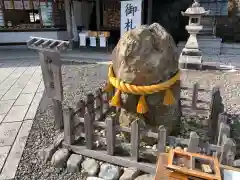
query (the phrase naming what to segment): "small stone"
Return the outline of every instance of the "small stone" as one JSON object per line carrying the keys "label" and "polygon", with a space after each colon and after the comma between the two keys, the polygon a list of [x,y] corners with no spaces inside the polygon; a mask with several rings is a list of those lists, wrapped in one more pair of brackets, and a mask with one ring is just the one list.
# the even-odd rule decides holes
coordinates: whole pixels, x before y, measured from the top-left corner
{"label": "small stone", "polygon": [[104,179],[96,177],[87,177],[87,179],[85,180],[104,180]]}
{"label": "small stone", "polygon": [[82,163],[83,157],[80,155],[76,154],[72,154],[68,160],[67,163],[67,171],[71,173],[78,172],[79,172],[81,161]]}
{"label": "small stone", "polygon": [[92,159],[86,159],[84,162],[83,160],[82,167],[83,168],[85,172],[87,172],[89,176],[94,176],[98,173],[99,167],[99,165],[96,160]]}
{"label": "small stone", "polygon": [[121,176],[119,180],[134,180],[138,175],[139,177],[140,171],[136,168],[131,167],[129,168],[124,168],[124,172],[122,176]]}
{"label": "small stone", "polygon": [[67,160],[70,154],[68,150],[69,149],[60,149],[56,151],[53,155],[51,160],[51,164],[55,167],[58,168],[62,168],[64,167]]}
{"label": "small stone", "polygon": [[120,167],[105,163],[103,165],[102,163],[100,170],[99,177],[104,179],[107,180],[118,180],[120,176]]}
{"label": "small stone", "polygon": [[55,145],[50,145],[49,147],[40,149],[37,154],[38,154],[38,157],[45,163],[52,158],[53,155],[56,150],[58,150],[53,146]]}
{"label": "small stone", "polygon": [[152,149],[152,147],[148,145],[145,147],[148,149]]}
{"label": "small stone", "polygon": [[57,135],[53,142],[54,147],[58,148],[62,142],[64,138],[64,133],[61,133]]}
{"label": "small stone", "polygon": [[186,147],[185,146],[184,151],[187,152],[188,148]]}
{"label": "small stone", "polygon": [[154,180],[155,179],[155,175],[145,174],[146,175],[142,175],[134,179],[137,180]]}
{"label": "small stone", "polygon": [[168,146],[165,147],[165,152],[168,153],[170,151],[170,147]]}

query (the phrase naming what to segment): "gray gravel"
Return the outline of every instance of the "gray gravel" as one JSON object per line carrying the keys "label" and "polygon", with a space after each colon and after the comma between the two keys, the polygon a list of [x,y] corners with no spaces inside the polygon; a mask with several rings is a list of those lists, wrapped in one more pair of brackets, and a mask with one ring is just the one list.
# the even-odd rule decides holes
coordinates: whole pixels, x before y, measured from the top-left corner
{"label": "gray gravel", "polygon": [[[39,108],[34,121],[33,126],[29,135],[25,149],[18,168],[16,175],[16,180],[79,180],[83,180],[83,177],[78,173],[71,174],[66,172],[66,170],[58,170],[52,167],[49,161],[47,164],[43,164],[37,157],[37,151],[41,148],[48,146],[53,142],[53,138],[57,135],[57,133],[54,128],[54,122],[52,114],[52,108],[50,104],[47,108]],[[74,65],[64,65],[62,68],[63,79],[64,95],[64,100],[63,104],[75,107],[77,103],[80,99],[84,98],[87,93],[94,92],[97,88],[102,86],[105,81],[107,73],[107,65],[93,64],[76,64]]]}
{"label": "gray gravel", "polygon": [[[51,144],[56,134],[54,127],[52,112],[52,107],[50,106],[43,111],[38,110],[33,126],[28,138],[26,146],[17,171],[16,178],[18,180],[81,180],[85,179],[78,173],[70,174],[65,171],[67,170],[57,170],[52,167],[50,163],[44,164],[38,159],[36,155],[38,150]],[[107,65],[91,64],[80,65],[79,63],[75,65],[67,65],[63,66],[64,98],[64,104],[75,107],[78,100],[85,97],[86,93],[92,92],[103,84],[106,79],[107,71]],[[220,86],[227,112],[231,114],[238,114],[240,106],[240,84],[239,72],[232,72],[228,73],[212,71],[208,72],[184,71],[182,74],[183,85],[192,86],[195,82],[199,82],[201,87],[211,89],[215,84]],[[210,96],[206,94],[201,96],[201,98],[208,100]]]}

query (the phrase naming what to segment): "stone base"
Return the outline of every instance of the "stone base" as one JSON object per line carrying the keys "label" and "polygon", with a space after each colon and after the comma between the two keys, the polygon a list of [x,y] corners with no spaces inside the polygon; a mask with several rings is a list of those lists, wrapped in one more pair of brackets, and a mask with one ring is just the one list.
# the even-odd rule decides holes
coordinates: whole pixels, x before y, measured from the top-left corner
{"label": "stone base", "polygon": [[202,67],[202,56],[194,56],[182,55],[181,53],[179,60],[179,68],[182,69],[188,69],[188,64],[193,65],[195,65],[193,66],[197,68],[195,69],[201,69]]}
{"label": "stone base", "polygon": [[[220,55],[221,51],[221,47],[222,43],[221,44],[222,39],[221,38],[217,38],[213,36],[200,36],[196,39],[198,39],[199,48],[203,55],[210,55],[208,54],[215,55]],[[179,52],[181,52],[184,47],[186,43],[187,42],[180,42],[178,45]]]}

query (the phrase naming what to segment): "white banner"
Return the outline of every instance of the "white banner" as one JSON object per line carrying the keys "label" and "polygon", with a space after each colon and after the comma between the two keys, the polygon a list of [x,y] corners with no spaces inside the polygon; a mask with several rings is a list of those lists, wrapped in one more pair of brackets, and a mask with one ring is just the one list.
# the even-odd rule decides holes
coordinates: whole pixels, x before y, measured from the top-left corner
{"label": "white banner", "polygon": [[121,1],[121,36],[127,31],[133,29],[134,29],[142,24],[142,0],[134,0],[130,1]]}

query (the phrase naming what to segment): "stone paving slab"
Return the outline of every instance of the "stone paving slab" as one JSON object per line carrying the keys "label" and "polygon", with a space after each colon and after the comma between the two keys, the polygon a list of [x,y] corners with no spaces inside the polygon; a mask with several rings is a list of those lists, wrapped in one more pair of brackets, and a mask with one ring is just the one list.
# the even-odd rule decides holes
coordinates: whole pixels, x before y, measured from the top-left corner
{"label": "stone paving slab", "polygon": [[0,114],[7,114],[11,108],[14,102],[14,100],[7,100],[5,101],[1,100],[0,103]]}
{"label": "stone paving slab", "polygon": [[0,128],[0,146],[11,146],[13,143],[20,127],[21,126],[21,122],[14,122],[12,123],[1,123]]}
{"label": "stone paving slab", "polygon": [[1,170],[2,169],[6,159],[11,148],[11,146],[3,146],[5,147],[0,147],[0,172]]}
{"label": "stone paving slab", "polygon": [[35,94],[34,93],[26,94],[22,94],[24,93],[20,94],[20,95],[14,104],[16,106],[26,105],[30,105],[32,101]]}
{"label": "stone paving slab", "polygon": [[44,88],[43,83],[40,87],[42,81],[42,77],[41,68],[38,61],[30,61],[26,60],[22,61],[16,60],[13,62],[1,61],[0,72],[0,180],[14,179],[15,174],[23,152],[26,142],[29,133],[40,101],[43,93]]}
{"label": "stone paving slab", "polygon": [[20,94],[22,90],[22,88],[10,88],[7,92],[2,98],[1,100],[16,100]]}
{"label": "stone paving slab", "polygon": [[26,105],[22,106],[13,106],[5,117],[3,121],[4,122],[12,122],[23,121],[24,118],[29,107],[29,105]]}
{"label": "stone paving slab", "polygon": [[1,123],[6,115],[7,114],[1,114],[0,117],[0,125]]}
{"label": "stone paving slab", "polygon": [[20,129],[15,141],[9,154],[7,158],[1,173],[0,176],[0,180],[4,180],[13,179],[15,176],[16,171],[22,155],[27,139],[32,126],[33,121],[32,120],[28,120],[23,122],[21,129]]}

